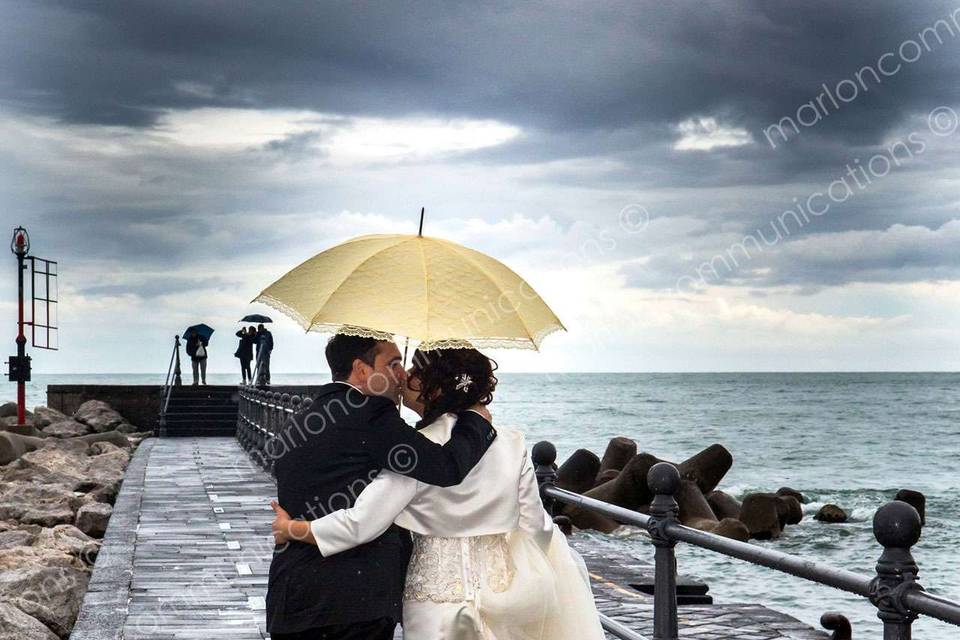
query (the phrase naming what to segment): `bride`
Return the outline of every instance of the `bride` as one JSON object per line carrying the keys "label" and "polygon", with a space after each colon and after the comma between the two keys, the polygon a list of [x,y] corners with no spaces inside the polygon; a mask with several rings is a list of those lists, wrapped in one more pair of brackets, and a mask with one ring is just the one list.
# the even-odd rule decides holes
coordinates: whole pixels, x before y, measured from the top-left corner
{"label": "bride", "polygon": [[[585,570],[576,563],[563,535],[542,507],[536,480],[521,432],[500,428],[497,437],[482,459],[461,484],[447,489],[424,484],[412,478],[384,469],[362,492],[352,508],[336,511],[311,522],[292,520],[276,503],[273,530],[278,545],[294,539],[315,544],[326,557],[375,539],[393,523],[413,532],[413,550],[408,566],[403,601],[404,640],[565,640],[600,640],[604,638]],[[439,349],[416,352],[402,392],[403,404],[423,417],[416,426],[429,438],[442,444],[449,439],[458,411],[491,402],[497,381],[492,361],[475,349]],[[397,455],[406,467],[417,462]]]}

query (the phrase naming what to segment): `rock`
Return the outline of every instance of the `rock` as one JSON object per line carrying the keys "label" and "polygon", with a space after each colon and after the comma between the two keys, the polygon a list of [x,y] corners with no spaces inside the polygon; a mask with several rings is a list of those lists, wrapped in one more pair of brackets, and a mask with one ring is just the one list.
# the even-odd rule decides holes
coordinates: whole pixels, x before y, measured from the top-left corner
{"label": "rock", "polygon": [[560,515],[553,518],[553,521],[564,535],[568,537],[572,535],[573,531],[573,525],[569,517]]}
{"label": "rock", "polygon": [[915,508],[920,516],[921,522],[921,526],[925,525],[925,497],[923,493],[906,489],[900,489],[895,496],[895,500],[903,501]]}
{"label": "rock", "polygon": [[742,502],[740,520],[747,528],[751,538],[762,540],[779,538],[782,532],[778,510],[779,499],[776,495],[765,493],[748,494]]}
{"label": "rock", "polygon": [[86,566],[92,567],[99,552],[100,542],[89,536],[73,525],[64,524],[48,528],[40,529],[34,545],[39,547],[58,550],[80,560]]}
{"label": "rock", "polygon": [[598,486],[616,478],[619,474],[621,470],[615,469],[608,469],[599,473],[594,483],[594,487]]}
{"label": "rock", "polygon": [[131,449],[131,444],[127,436],[117,431],[110,431],[102,433],[93,433],[88,435],[80,436],[70,439],[79,442],[83,442],[89,445],[98,442],[109,442],[123,448],[127,449]]}
{"label": "rock", "polygon": [[0,550],[6,549],[19,546],[29,546],[36,538],[36,534],[26,530],[16,529],[0,532]]}
{"label": "rock", "polygon": [[0,640],[58,640],[58,636],[53,633],[42,623],[11,604],[4,602],[0,602]]}
{"label": "rock", "polygon": [[778,505],[778,516],[781,522],[781,528],[788,524],[793,525],[800,523],[803,518],[803,512],[801,503],[794,495],[777,495]]}
{"label": "rock", "polygon": [[682,477],[695,482],[703,494],[707,494],[714,490],[731,467],[733,462],[733,458],[729,451],[719,444],[713,444],[690,458],[676,465]]}
{"label": "rock", "polygon": [[776,495],[781,496],[791,496],[795,498],[802,504],[807,504],[809,501],[802,493],[796,490],[789,487],[781,487],[776,491]]}
{"label": "rock", "polygon": [[632,457],[615,479],[609,481],[586,492],[586,496],[636,511],[649,504],[653,497],[647,485],[646,478],[649,468],[661,460],[647,453],[642,453]]}
{"label": "rock", "polygon": [[0,572],[0,601],[9,602],[25,613],[38,620],[62,638],[67,638],[79,612],[89,579],[88,572],[69,565],[61,564],[50,566],[33,563]]}
{"label": "rock", "polygon": [[29,420],[23,425],[19,425],[16,418],[4,418],[0,420],[0,431],[32,437],[44,437],[44,434],[33,425]]}
{"label": "rock", "polygon": [[102,538],[106,531],[108,522],[112,513],[112,507],[108,504],[97,502],[81,506],[77,512],[75,524],[76,528],[86,534],[95,538]]}
{"label": "rock", "polygon": [[814,517],[818,521],[829,523],[842,523],[847,521],[848,517],[847,513],[841,508],[839,506],[832,504],[827,504],[820,508],[820,509]]}
{"label": "rock", "polygon": [[584,493],[592,488],[600,466],[600,459],[592,452],[585,449],[578,449],[560,466],[557,473],[556,486],[576,493]]}
{"label": "rock", "polygon": [[124,422],[116,427],[115,430],[121,433],[128,434],[136,433],[140,433],[137,427],[127,422]]}
{"label": "rock", "polygon": [[[632,440],[623,436],[612,438],[609,442],[601,461],[598,476],[603,473],[610,470],[622,470],[626,465],[637,453],[637,444]],[[595,484],[600,484],[599,477]]]}
{"label": "rock", "polygon": [[566,505],[563,510],[562,515],[568,518],[574,526],[580,529],[599,531],[605,533],[611,533],[619,528],[620,524],[614,520],[606,517],[591,510],[571,505]]}
{"label": "rock", "polygon": [[99,433],[116,430],[122,425],[127,424],[125,419],[107,403],[97,400],[89,400],[81,405],[74,414],[74,419],[85,424],[89,425],[94,432]]}
{"label": "rock", "polygon": [[728,538],[744,542],[748,542],[750,535],[749,530],[740,520],[732,518],[723,518],[709,532]]}
{"label": "rock", "polygon": [[8,466],[2,477],[6,481],[25,481],[47,485],[59,485],[76,491],[87,478],[89,463],[87,453],[88,447],[85,443],[51,438],[44,446],[24,454]]}
{"label": "rock", "polygon": [[63,421],[70,419],[70,417],[55,409],[44,406],[37,406],[34,410],[34,425],[40,429],[51,424]]}
{"label": "rock", "polygon": [[67,523],[72,524],[77,510],[82,505],[82,498],[69,489],[61,486],[38,484],[29,482],[0,482],[0,519],[17,521],[21,523],[48,526]]}
{"label": "rock", "polygon": [[720,520],[732,518],[739,520],[741,509],[741,504],[736,499],[722,491],[715,490],[706,495],[706,499],[716,517]]}
{"label": "rock", "polygon": [[[18,413],[18,406],[16,402],[9,401],[0,405],[0,418],[17,417]],[[33,417],[33,413],[26,409],[25,414],[28,419]]]}
{"label": "rock", "polygon": [[697,486],[692,480],[682,480],[679,489],[675,495],[679,508],[678,518],[682,524],[699,530],[710,531],[717,525],[718,521],[706,499]]}
{"label": "rock", "polygon": [[70,438],[85,435],[91,432],[89,426],[68,418],[67,419],[53,423],[42,428],[42,432],[45,436],[60,438]]}
{"label": "rock", "polygon": [[24,454],[28,452],[36,449],[44,444],[43,439],[34,437],[14,434],[0,431],[0,465],[6,465],[16,460]]}

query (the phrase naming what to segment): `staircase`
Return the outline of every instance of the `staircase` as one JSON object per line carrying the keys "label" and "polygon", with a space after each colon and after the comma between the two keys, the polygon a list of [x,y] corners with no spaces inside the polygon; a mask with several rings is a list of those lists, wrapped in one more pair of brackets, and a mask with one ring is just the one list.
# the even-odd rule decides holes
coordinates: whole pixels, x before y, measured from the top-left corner
{"label": "staircase", "polygon": [[159,429],[159,435],[163,437],[232,436],[236,434],[238,415],[238,390],[236,386],[181,386],[172,388],[166,415],[166,426]]}

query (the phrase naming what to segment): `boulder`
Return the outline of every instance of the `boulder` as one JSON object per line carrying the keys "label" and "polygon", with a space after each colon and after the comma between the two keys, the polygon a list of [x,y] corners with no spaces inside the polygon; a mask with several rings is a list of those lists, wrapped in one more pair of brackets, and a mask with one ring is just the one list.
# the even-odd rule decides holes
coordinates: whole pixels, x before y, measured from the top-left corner
{"label": "boulder", "polygon": [[0,420],[0,431],[32,437],[44,437],[44,434],[34,426],[32,422],[28,420],[24,425],[19,425],[16,418],[4,418]]}
{"label": "boulder", "polygon": [[740,520],[747,528],[751,538],[762,540],[779,538],[782,532],[778,510],[779,501],[776,495],[765,493],[748,494],[742,502]]}
{"label": "boulder", "polygon": [[778,516],[781,522],[781,528],[788,524],[793,525],[800,523],[803,518],[803,513],[802,506],[799,500],[792,495],[777,495],[778,505]]}
{"label": "boulder", "polygon": [[693,480],[682,480],[675,497],[679,507],[678,517],[681,523],[687,526],[704,531],[711,531],[717,525],[718,520],[703,494]]}
{"label": "boulder", "polygon": [[32,451],[43,445],[43,439],[0,431],[0,466],[9,464],[17,459],[27,452]]}
{"label": "boulder", "polygon": [[107,403],[97,400],[89,400],[81,405],[74,414],[74,419],[91,427],[92,431],[99,433],[116,430],[122,425],[126,424],[126,420]]}
{"label": "boulder", "polygon": [[11,604],[4,602],[0,602],[0,640],[58,640],[58,636],[53,633],[42,623]]}
{"label": "boulder", "polygon": [[0,572],[0,601],[9,602],[25,613],[38,620],[63,639],[68,637],[79,612],[89,579],[89,572],[67,564],[45,565],[41,555],[37,562],[27,564]]}
{"label": "boulder", "polygon": [[708,503],[717,519],[722,520],[726,518],[730,518],[739,520],[741,508],[741,503],[728,494],[722,491],[714,490],[709,493],[706,497]]}
{"label": "boulder", "polygon": [[85,435],[90,433],[90,428],[89,426],[69,418],[50,424],[40,429],[45,436],[60,438],[70,438]]}
{"label": "boulder", "polygon": [[749,530],[740,520],[732,518],[722,518],[710,531],[711,533],[743,542],[748,542],[750,535]]}
{"label": "boulder", "polygon": [[714,490],[731,467],[733,462],[733,458],[729,451],[719,444],[713,444],[690,458],[676,465],[681,477],[695,482],[703,494],[707,494]]}
{"label": "boulder", "polygon": [[586,496],[636,511],[651,502],[653,496],[648,487],[646,479],[649,469],[660,460],[650,454],[642,453],[633,457],[615,478],[586,492]]}
{"label": "boulder", "polygon": [[594,487],[598,486],[616,478],[619,474],[621,470],[615,469],[608,469],[599,473],[594,483]]}
{"label": "boulder", "polygon": [[925,525],[925,497],[923,493],[906,489],[900,489],[895,496],[895,500],[906,502],[916,509],[921,519],[921,526]]}
{"label": "boulder", "polygon": [[34,425],[40,429],[51,424],[63,421],[70,419],[70,417],[55,409],[44,406],[37,406],[34,410]]}
{"label": "boulder", "polygon": [[64,524],[40,529],[33,546],[57,550],[67,554],[81,561],[84,566],[92,567],[99,552],[100,542],[89,536],[73,525]]}
{"label": "boulder", "polygon": [[83,502],[82,498],[69,489],[61,486],[38,484],[28,482],[0,482],[0,519],[11,520],[26,524],[33,524],[51,527],[58,524],[73,523],[76,512]]}
{"label": "boulder", "polygon": [[[598,476],[607,471],[612,470],[621,471],[626,465],[637,453],[637,446],[634,441],[625,437],[619,436],[611,439],[608,444],[600,463],[600,468],[598,472]],[[595,484],[600,484],[599,479]]]}
{"label": "boulder", "polygon": [[571,505],[566,505],[563,510],[562,515],[568,518],[573,525],[580,529],[599,531],[605,533],[611,533],[619,528],[620,524],[614,520],[606,517],[591,510]]}
{"label": "boulder", "polygon": [[2,476],[3,481],[24,481],[47,485],[58,485],[76,491],[86,479],[89,466],[86,443],[51,438],[43,447],[25,453],[7,467]]}
{"label": "boulder", "polygon": [[814,517],[818,521],[829,523],[842,523],[847,521],[848,517],[847,513],[840,507],[834,504],[827,504],[820,508],[820,509]]}
{"label": "boulder", "polygon": [[[0,418],[18,417],[18,406],[16,402],[8,401],[0,405]],[[29,420],[34,414],[26,409],[25,414]]]}
{"label": "boulder", "polygon": [[572,535],[573,531],[573,525],[569,517],[565,516],[557,516],[553,518],[553,521],[564,535],[568,537]]}
{"label": "boulder", "polygon": [[781,487],[776,491],[776,495],[781,496],[791,496],[795,498],[802,504],[807,504],[809,501],[802,493],[796,490],[789,487]]}
{"label": "boulder", "polygon": [[73,441],[82,442],[91,445],[97,442],[109,442],[120,447],[127,449],[131,449],[131,443],[127,436],[117,431],[110,431],[102,433],[94,433],[70,439]]}
{"label": "boulder", "polygon": [[105,504],[100,502],[94,502],[80,507],[77,512],[75,523],[76,528],[85,534],[97,538],[102,538],[106,531],[109,520],[112,513],[112,508],[109,504]]}
{"label": "boulder", "polygon": [[576,493],[584,493],[592,488],[600,466],[600,459],[592,452],[585,449],[578,449],[560,466],[557,473],[556,486]]}

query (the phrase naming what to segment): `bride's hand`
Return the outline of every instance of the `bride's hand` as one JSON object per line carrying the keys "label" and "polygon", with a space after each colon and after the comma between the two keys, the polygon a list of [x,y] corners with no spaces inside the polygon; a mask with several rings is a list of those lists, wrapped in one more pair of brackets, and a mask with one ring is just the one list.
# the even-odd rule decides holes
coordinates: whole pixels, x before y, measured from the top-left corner
{"label": "bride's hand", "polygon": [[272,530],[276,545],[282,545],[292,540],[290,533],[290,525],[292,520],[287,512],[273,499],[271,506],[276,514],[272,524]]}

